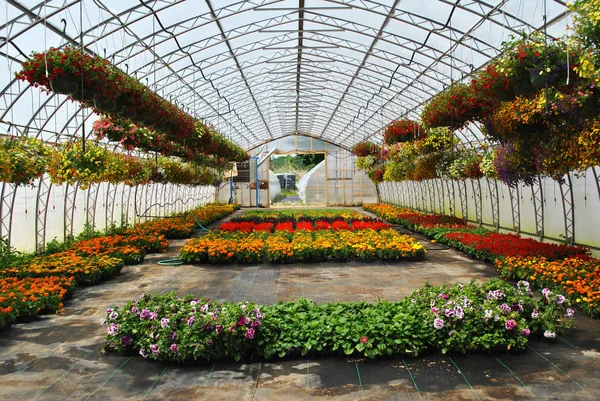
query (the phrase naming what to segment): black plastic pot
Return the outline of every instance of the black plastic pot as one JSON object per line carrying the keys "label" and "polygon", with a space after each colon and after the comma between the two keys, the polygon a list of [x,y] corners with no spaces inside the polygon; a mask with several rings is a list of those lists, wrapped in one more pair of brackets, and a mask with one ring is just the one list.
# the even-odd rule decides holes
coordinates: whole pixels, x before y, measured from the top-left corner
{"label": "black plastic pot", "polygon": [[53,92],[59,94],[73,95],[77,92],[79,87],[77,79],[74,75],[66,74],[60,76],[55,79],[50,81],[50,86]]}
{"label": "black plastic pot", "polygon": [[93,99],[94,105],[97,109],[101,111],[108,112],[115,110],[117,106],[117,105],[116,101],[101,96],[97,94],[94,94]]}

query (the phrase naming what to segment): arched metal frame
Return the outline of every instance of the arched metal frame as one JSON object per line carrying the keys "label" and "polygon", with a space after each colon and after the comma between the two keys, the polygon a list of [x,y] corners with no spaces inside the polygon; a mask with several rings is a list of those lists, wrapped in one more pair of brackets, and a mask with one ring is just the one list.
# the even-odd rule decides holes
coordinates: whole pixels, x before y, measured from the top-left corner
{"label": "arched metal frame", "polygon": [[[19,52],[43,51],[38,40],[30,40],[32,36],[48,38],[48,46],[81,45],[90,54],[104,53],[116,65],[149,85],[152,89],[218,129],[239,145],[249,149],[272,139],[301,133],[348,148],[364,138],[380,141],[382,128],[392,119],[402,116],[417,117],[424,103],[449,84],[466,78],[497,54],[502,38],[511,33],[542,28],[543,16],[521,14],[512,0],[456,2],[452,0],[439,0],[436,4],[393,0],[307,0],[205,1],[194,4],[180,0],[123,1],[114,12],[100,0],[46,1],[27,7],[19,0],[6,0],[9,19],[0,24],[7,39],[0,41],[0,62],[3,57],[14,73],[24,58]],[[28,132],[32,136],[57,142],[89,134],[95,116],[59,95],[48,96],[14,78],[0,88],[0,127]],[[121,216],[129,216],[131,206],[141,213],[159,199],[160,213],[175,212],[192,206],[182,199],[204,199],[206,190],[154,185],[132,189],[123,187],[121,195]],[[454,182],[441,180],[385,186],[384,198],[419,209],[434,211],[436,195],[439,209],[443,211],[447,195],[450,213],[456,215]],[[45,177],[37,181],[38,191],[35,208],[37,249],[44,249],[48,200],[53,187]],[[2,184],[0,207],[0,237],[10,240],[14,203],[18,188],[10,184]],[[569,178],[560,186],[565,220],[565,237],[574,242],[574,208],[572,184]],[[65,237],[72,235],[78,186],[65,187]],[[543,239],[543,192],[538,180],[532,189],[537,235]],[[564,17],[565,2],[549,0],[546,19],[549,29]],[[499,227],[498,182],[488,180],[493,225]],[[106,187],[106,223],[113,222],[118,186]],[[457,134],[466,146],[480,146],[483,137],[471,126]],[[88,220],[95,224],[98,189],[95,185],[86,194]],[[520,204],[517,189],[510,189],[513,227],[520,229]],[[482,221],[481,183],[472,182],[477,222]],[[80,29],[74,25],[62,30],[61,19],[78,20],[81,3],[88,19]],[[467,218],[466,186],[458,182],[462,214]],[[596,167],[592,171],[600,197],[600,178]],[[447,21],[454,7],[459,19]],[[175,45],[173,35],[178,36],[183,48]],[[168,32],[158,29],[158,17]],[[23,117],[22,113],[31,106],[31,114]],[[429,32],[432,40],[422,42]]]}

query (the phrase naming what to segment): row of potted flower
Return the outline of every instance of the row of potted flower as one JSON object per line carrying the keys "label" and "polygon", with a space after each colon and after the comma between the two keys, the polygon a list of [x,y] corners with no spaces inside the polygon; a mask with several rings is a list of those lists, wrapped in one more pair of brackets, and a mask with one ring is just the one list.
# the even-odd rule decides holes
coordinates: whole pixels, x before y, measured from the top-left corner
{"label": "row of potted flower", "polygon": [[588,248],[580,246],[570,246],[561,244],[543,243],[531,238],[524,238],[514,234],[503,234],[469,225],[464,221],[455,217],[425,214],[415,211],[386,204],[364,205],[365,210],[372,212],[384,219],[425,235],[440,242],[456,248],[476,258],[495,263],[501,277],[513,280],[528,280],[538,287],[547,287],[563,292],[589,315],[596,316],[600,313],[600,280],[598,276],[600,260],[590,257]]}
{"label": "row of potted flower", "polygon": [[[33,52],[30,59],[23,63],[21,71],[16,73],[16,78],[55,93],[70,95],[72,99],[79,101],[85,106],[93,107],[96,112],[109,115],[114,118],[125,118],[138,125],[142,125],[167,134],[168,140],[184,145],[191,150],[209,155],[217,154],[228,160],[242,161],[248,158],[247,153],[210,127],[195,119],[175,105],[161,97],[133,77],[121,71],[104,58],[87,54],[77,47],[67,45],[59,49],[53,47],[42,53]],[[163,151],[163,143],[156,142],[152,150],[159,152]]]}
{"label": "row of potted flower", "polygon": [[258,263],[264,260],[275,263],[290,263],[302,261],[306,262],[328,260],[362,259],[403,260],[422,259],[425,255],[425,248],[413,238],[391,229],[383,229],[376,231],[371,229],[347,230],[324,230],[318,231],[300,230],[292,231],[290,222],[289,230],[276,231],[272,234],[268,231],[237,231],[233,232],[215,231],[189,241],[180,251],[180,258],[189,263]]}
{"label": "row of potted flower", "polygon": [[[0,137],[0,157],[4,161],[0,166],[0,181],[23,185],[32,184],[33,180],[47,173],[54,184],[68,183],[72,184],[79,183],[81,188],[85,189],[91,184],[104,182],[123,183],[130,186],[143,185],[152,182],[161,182],[186,185],[211,185],[220,180],[218,164],[202,164],[187,162],[171,157],[161,157],[156,160],[137,157],[127,154],[110,151],[105,147],[87,140],[84,153],[82,140],[62,144],[58,146],[49,146],[38,140],[31,138]],[[205,162],[210,163],[212,159]]]}
{"label": "row of potted flower", "polygon": [[564,296],[545,289],[540,300],[534,297],[527,282],[521,281],[517,289],[499,279],[485,283],[457,284],[451,287],[424,286],[399,302],[382,301],[372,304],[361,302],[317,304],[304,299],[263,306],[250,302],[221,302],[189,295],[180,297],[173,293],[151,295],[145,294],[121,306],[113,306],[106,311],[104,351],[140,355],[145,358],[168,362],[182,363],[223,360],[270,359],[276,357],[297,357],[308,354],[336,353],[341,356],[357,355],[371,358],[394,355],[418,356],[431,351],[459,353],[516,351],[525,349],[531,338],[554,338],[570,327],[574,313]]}
{"label": "row of potted flower", "polygon": [[257,223],[250,221],[230,221],[222,223],[217,230],[232,232],[239,231],[248,233],[255,231],[263,231],[271,233],[279,231],[296,232],[294,231],[343,230],[362,230],[369,229],[377,231],[390,228],[391,226],[378,220],[341,220],[318,219],[313,222],[309,221],[291,221],[269,222],[271,221]]}
{"label": "row of potted flower", "polygon": [[48,277],[36,278],[31,277],[23,278],[12,277],[4,278],[0,278],[0,331],[7,328],[18,319],[26,319],[34,317],[42,313],[58,313],[63,311],[63,302],[72,296],[74,287],[73,278],[57,277],[52,276]]}
{"label": "row of potted flower", "polygon": [[243,215],[234,217],[230,220],[238,222],[240,221],[267,222],[272,222],[276,223],[280,221],[309,221],[313,222],[317,220],[356,220],[367,219],[366,215],[358,211],[347,209],[303,209],[298,210],[252,210],[246,211]]}
{"label": "row of potted flower", "polygon": [[108,235],[77,241],[67,244],[66,248],[54,253],[27,258],[17,264],[4,266],[0,266],[0,329],[6,328],[17,319],[33,317],[37,314],[60,311],[64,300],[71,294],[76,285],[94,285],[100,281],[120,273],[125,264],[133,264],[141,262],[146,252],[164,252],[168,245],[167,239],[189,237],[198,223],[207,225],[235,211],[240,206],[232,205],[210,204],[171,218],[143,222],[123,231],[119,234]]}

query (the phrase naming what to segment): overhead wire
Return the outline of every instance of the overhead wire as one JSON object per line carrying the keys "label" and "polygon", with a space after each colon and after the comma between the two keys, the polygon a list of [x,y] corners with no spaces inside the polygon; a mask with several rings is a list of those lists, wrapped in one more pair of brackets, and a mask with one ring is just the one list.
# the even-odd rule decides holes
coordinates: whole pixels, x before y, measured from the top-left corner
{"label": "overhead wire", "polygon": [[454,4],[452,8],[448,18],[445,24],[440,28],[435,28],[429,31],[425,39],[413,52],[408,62],[398,64],[395,69],[390,78],[389,82],[387,86],[381,85],[379,89],[376,93],[373,93],[371,97],[367,102],[365,106],[360,106],[357,113],[347,125],[340,131],[343,132],[360,116],[361,110],[367,110],[371,102],[375,97],[379,95],[384,88],[388,90],[391,88],[394,78],[400,67],[407,67],[411,65],[418,51],[425,47],[431,36],[434,32],[442,31],[447,28],[452,18],[455,11],[461,0],[457,0]]}

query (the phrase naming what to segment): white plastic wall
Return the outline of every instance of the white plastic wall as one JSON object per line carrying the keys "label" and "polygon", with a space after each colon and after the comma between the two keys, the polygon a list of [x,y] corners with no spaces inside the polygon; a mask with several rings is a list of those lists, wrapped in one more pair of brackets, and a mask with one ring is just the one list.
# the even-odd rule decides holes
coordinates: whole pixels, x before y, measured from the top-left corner
{"label": "white plastic wall", "polygon": [[[121,225],[122,221],[130,224],[151,219],[157,216],[166,216],[176,212],[182,212],[215,201],[215,190],[214,186],[202,187],[191,187],[168,184],[153,184],[131,188],[122,184],[118,185],[114,191],[114,184],[103,183],[98,186],[94,219],[88,223],[101,231],[112,224]],[[20,251],[32,252],[36,250],[36,243],[41,242],[36,235],[36,215],[41,216],[38,228],[44,243],[56,238],[61,242],[65,237],[65,211],[66,185],[57,186],[52,185],[47,196],[48,202],[46,209],[40,208],[36,211],[38,195],[38,187],[17,187],[12,212],[12,228],[10,234],[10,245]],[[82,231],[88,218],[88,206],[93,206],[93,201],[88,205],[88,194],[96,189],[91,188],[84,190],[77,190],[73,216],[73,234],[76,235]],[[8,227],[10,215],[5,215],[7,205],[5,202],[2,215],[4,227]],[[109,184],[115,199],[111,202],[107,196],[109,192]],[[4,229],[2,233],[4,238],[8,238],[8,232]],[[112,219],[107,219],[110,215],[111,208],[113,210]],[[45,225],[43,221],[43,215],[46,214]],[[0,187],[8,184],[0,183]],[[45,195],[40,199],[46,199]],[[137,200],[137,212],[135,203]]]}
{"label": "white plastic wall", "polygon": [[[476,197],[472,180],[465,181],[467,209],[467,215],[463,216],[459,194],[458,182],[438,179],[419,182],[388,182],[380,184],[380,200],[384,202],[412,208],[426,212],[466,217],[471,223],[477,224]],[[591,247],[595,256],[600,250],[600,196],[592,170],[580,177],[571,176],[574,202],[574,222],[573,227],[574,243]],[[543,213],[542,226],[544,240],[560,242],[564,241],[569,232],[566,228],[565,217],[560,186],[555,180],[542,178],[540,186]],[[532,188],[521,184],[518,188],[519,199],[518,203],[520,214],[519,226],[521,234],[537,237],[536,217]],[[513,216],[509,188],[498,181],[499,230],[504,231],[515,231],[513,225]],[[481,224],[489,228],[494,228],[492,205],[492,197],[486,179],[480,179],[481,203]],[[447,184],[454,188],[455,202],[455,209],[450,211],[450,195]],[[442,198],[444,202],[444,209],[439,208]],[[443,184],[443,193],[439,192],[440,184]],[[434,198],[433,207],[431,200],[432,193]],[[571,209],[567,203],[567,213]],[[491,186],[493,191],[493,181]]]}

